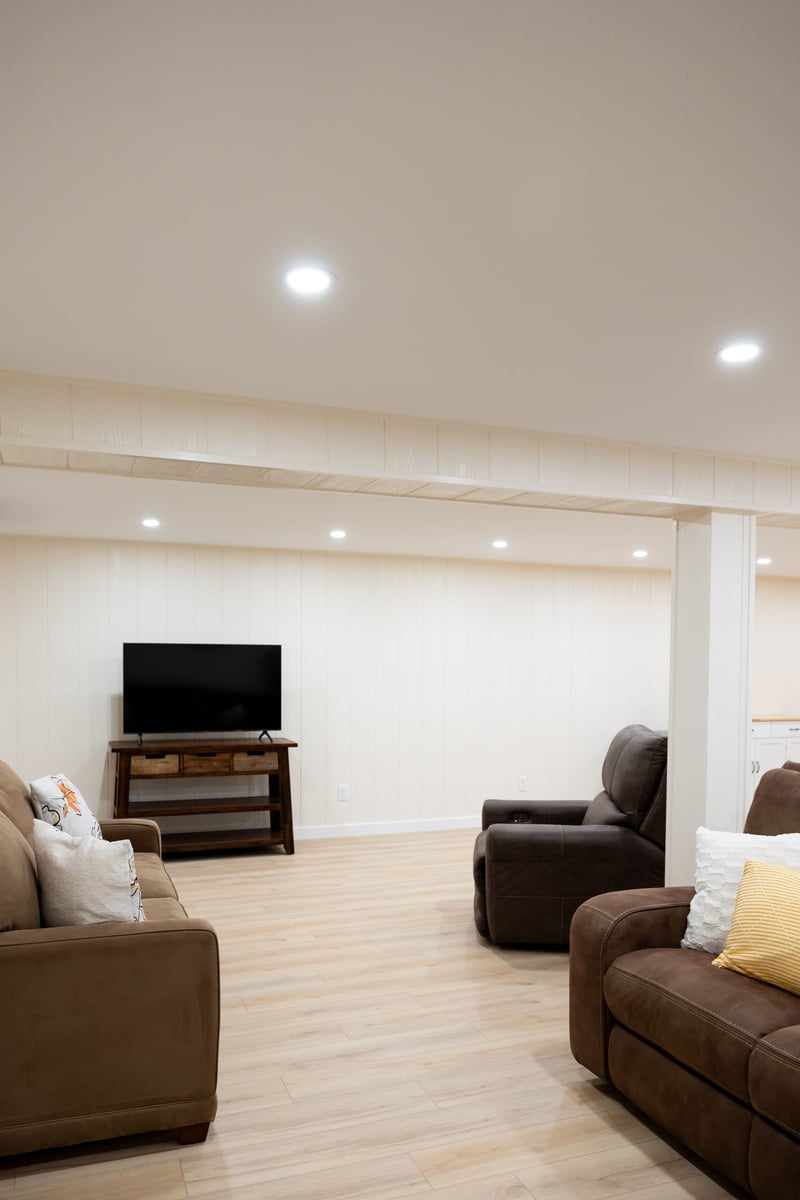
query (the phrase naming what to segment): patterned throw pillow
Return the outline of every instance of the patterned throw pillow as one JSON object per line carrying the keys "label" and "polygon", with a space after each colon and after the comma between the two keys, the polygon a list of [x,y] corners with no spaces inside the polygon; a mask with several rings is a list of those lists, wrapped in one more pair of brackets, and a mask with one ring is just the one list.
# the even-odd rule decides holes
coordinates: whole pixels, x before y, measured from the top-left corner
{"label": "patterned throw pillow", "polygon": [[33,781],[29,784],[37,817],[54,828],[75,837],[90,836],[102,840],[102,833],[98,822],[78,788],[62,773],[45,776]]}
{"label": "patterned throw pillow", "polygon": [[754,861],[747,861],[738,889],[734,913],[725,949],[713,962],[714,966],[725,967],[800,995],[800,872],[790,868]]}
{"label": "patterned throw pillow", "polygon": [[90,837],[76,837],[58,832],[46,822],[35,820],[33,824],[34,849],[39,878],[41,914],[44,926],[80,925],[104,922],[127,922],[144,920],[141,892],[136,873],[132,846],[129,840],[107,841]]}
{"label": "patterned throw pillow", "polygon": [[685,933],[681,945],[686,948],[718,954],[724,949],[735,906],[737,889],[747,860],[755,860],[800,869],[800,833],[776,835],[755,835],[722,831],[712,831],[700,826],[696,833],[695,895],[692,899]]}

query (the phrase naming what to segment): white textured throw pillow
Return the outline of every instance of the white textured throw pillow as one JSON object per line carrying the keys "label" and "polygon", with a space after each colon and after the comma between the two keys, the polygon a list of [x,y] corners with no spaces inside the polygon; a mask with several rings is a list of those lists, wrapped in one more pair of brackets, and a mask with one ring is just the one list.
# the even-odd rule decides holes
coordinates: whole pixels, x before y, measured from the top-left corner
{"label": "white textured throw pillow", "polygon": [[43,924],[47,926],[83,925],[104,922],[129,922],[144,920],[141,893],[135,870],[132,845],[129,840],[107,841],[90,837],[78,838],[58,832],[46,822],[35,820],[33,824],[35,854],[40,884],[40,902]]}
{"label": "white textured throw pillow", "polygon": [[62,772],[42,777],[29,784],[37,815],[41,820],[55,828],[74,837],[90,836],[102,840],[102,833],[99,824],[78,788]]}
{"label": "white textured throw pillow", "polygon": [[696,893],[691,903],[686,929],[681,945],[686,948],[720,954],[725,946],[735,906],[737,890],[747,859],[800,870],[800,833],[776,835],[759,835],[709,830],[700,826],[696,835],[695,881]]}

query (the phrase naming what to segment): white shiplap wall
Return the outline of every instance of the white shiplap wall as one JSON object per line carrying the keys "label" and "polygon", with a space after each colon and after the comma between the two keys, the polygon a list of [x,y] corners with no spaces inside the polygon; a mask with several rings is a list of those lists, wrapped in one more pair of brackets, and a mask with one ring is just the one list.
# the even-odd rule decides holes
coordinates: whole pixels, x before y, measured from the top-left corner
{"label": "white shiplap wall", "polygon": [[[667,714],[670,585],[667,573],[640,570],[585,569],[427,559],[46,539],[0,539],[0,754],[27,779],[56,769],[65,771],[106,816],[111,812],[112,782],[107,743],[121,732],[121,644],[126,640],[281,642],[284,647],[284,733],[300,742],[292,763],[296,825],[311,830],[358,825],[475,818],[486,795],[517,797],[517,777],[526,774],[530,797],[586,798],[597,789],[603,752],[616,729],[633,720],[663,728]],[[336,801],[336,784],[349,784],[350,800]]]}

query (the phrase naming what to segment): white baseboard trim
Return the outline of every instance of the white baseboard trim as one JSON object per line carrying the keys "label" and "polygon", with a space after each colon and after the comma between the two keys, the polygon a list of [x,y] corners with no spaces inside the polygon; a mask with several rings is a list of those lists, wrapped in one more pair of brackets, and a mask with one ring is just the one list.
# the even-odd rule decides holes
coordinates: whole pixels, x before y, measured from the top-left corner
{"label": "white baseboard trim", "polygon": [[454,829],[480,829],[481,819],[479,815],[471,815],[449,818],[440,818],[341,825],[307,826],[294,827],[295,840],[309,840],[342,837],[351,837],[416,832],[427,832]]}

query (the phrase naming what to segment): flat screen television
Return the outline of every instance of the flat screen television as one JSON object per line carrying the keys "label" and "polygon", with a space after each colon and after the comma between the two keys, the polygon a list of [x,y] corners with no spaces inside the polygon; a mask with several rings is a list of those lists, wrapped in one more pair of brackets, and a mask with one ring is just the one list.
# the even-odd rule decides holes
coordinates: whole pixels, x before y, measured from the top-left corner
{"label": "flat screen television", "polygon": [[123,643],[123,733],[202,733],[281,729],[281,645],[261,645],[150,643]]}

